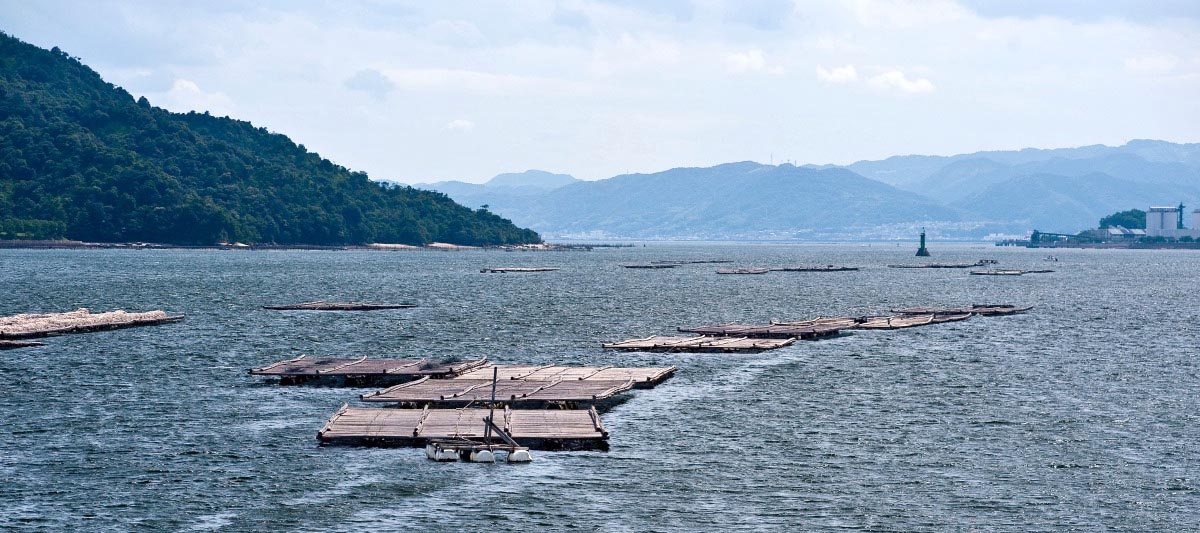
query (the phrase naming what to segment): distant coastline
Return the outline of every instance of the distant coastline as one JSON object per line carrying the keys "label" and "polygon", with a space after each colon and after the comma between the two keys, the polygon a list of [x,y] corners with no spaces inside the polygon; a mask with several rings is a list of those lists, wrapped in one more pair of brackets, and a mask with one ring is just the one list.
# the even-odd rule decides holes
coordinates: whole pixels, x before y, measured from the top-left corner
{"label": "distant coastline", "polygon": [[211,250],[244,250],[259,251],[282,250],[355,251],[454,251],[487,249],[492,250],[521,251],[556,251],[589,250],[595,247],[616,247],[629,245],[581,244],[541,244],[470,246],[434,242],[423,246],[396,244],[341,245],[263,244],[224,243],[209,245],[185,245],[137,242],[90,242],[74,240],[0,240],[0,249],[128,249]]}

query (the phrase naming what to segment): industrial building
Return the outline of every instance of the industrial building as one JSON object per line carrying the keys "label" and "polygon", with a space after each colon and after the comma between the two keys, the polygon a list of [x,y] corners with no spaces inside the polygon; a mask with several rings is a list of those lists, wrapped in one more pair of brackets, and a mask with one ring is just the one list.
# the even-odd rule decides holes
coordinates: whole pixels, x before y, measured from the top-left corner
{"label": "industrial building", "polygon": [[1191,228],[1184,227],[1184,204],[1175,207],[1169,207],[1151,206],[1146,213],[1146,225],[1145,234],[1149,237],[1161,237],[1177,239],[1187,237],[1194,239],[1200,239],[1200,209],[1193,210],[1192,215]]}

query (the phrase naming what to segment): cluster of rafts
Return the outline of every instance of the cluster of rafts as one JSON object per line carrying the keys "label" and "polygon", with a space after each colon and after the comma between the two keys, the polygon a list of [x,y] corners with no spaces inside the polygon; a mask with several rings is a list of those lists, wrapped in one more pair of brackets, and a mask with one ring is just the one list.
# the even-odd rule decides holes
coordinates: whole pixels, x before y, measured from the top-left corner
{"label": "cluster of rafts", "polygon": [[[281,384],[309,384],[383,387],[358,397],[361,406],[342,405],[317,432],[317,440],[324,445],[424,447],[429,458],[440,461],[523,462],[532,459],[529,450],[608,450],[608,436],[600,414],[628,397],[630,390],[654,387],[676,373],[676,367],[634,367],[492,364],[485,358],[466,361],[434,361],[422,359],[318,358],[301,356],[250,370],[250,374],[277,379]],[[685,337],[652,337],[602,345],[610,349],[685,352],[757,351],[785,346],[797,340],[824,338],[849,329],[897,329],[962,320],[975,316],[1009,315],[1030,309],[1007,305],[978,305],[964,308],[906,308],[888,316],[816,318],[812,320],[755,325],[732,324],[679,328],[694,335]]]}
{"label": "cluster of rafts", "polygon": [[734,323],[678,328],[678,332],[691,334],[682,336],[654,336],[626,340],[602,345],[607,349],[638,351],[683,352],[754,352],[781,348],[800,340],[812,340],[834,336],[848,330],[902,329],[965,320],[975,316],[1009,315],[1026,311],[1032,308],[1007,305],[975,305],[961,308],[936,308],[918,307],[893,310],[893,315],[854,317],[822,317],[810,320],[790,322],[774,322],[764,325],[751,325]]}
{"label": "cluster of rafts", "polygon": [[617,367],[494,365],[483,359],[459,362],[390,359],[298,357],[251,370],[251,374],[279,379],[281,383],[319,383],[329,385],[392,385],[358,397],[361,402],[385,407],[351,407],[345,403],[316,434],[320,444],[337,445],[425,447],[428,457],[440,461],[455,460],[524,462],[531,459],[529,449],[562,450],[608,450],[608,435],[599,413],[623,400],[622,395],[635,388],[652,388],[671,376],[677,367]]}

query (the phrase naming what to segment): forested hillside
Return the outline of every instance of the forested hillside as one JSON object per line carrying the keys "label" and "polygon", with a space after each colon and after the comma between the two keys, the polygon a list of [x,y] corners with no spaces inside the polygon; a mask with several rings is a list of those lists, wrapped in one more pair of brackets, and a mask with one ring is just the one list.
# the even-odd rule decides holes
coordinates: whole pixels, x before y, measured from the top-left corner
{"label": "forested hillside", "polygon": [[224,241],[289,244],[353,244],[375,242],[422,244],[434,241],[473,245],[540,242],[539,236],[485,210],[472,210],[456,204],[444,194],[369,181],[367,175],[335,164],[280,135],[243,121],[193,113],[179,114],[160,109],[101,79],[97,73],[60,50],[44,50],[0,33],[0,238],[66,238],[105,242],[138,241],[183,244],[209,244]]}

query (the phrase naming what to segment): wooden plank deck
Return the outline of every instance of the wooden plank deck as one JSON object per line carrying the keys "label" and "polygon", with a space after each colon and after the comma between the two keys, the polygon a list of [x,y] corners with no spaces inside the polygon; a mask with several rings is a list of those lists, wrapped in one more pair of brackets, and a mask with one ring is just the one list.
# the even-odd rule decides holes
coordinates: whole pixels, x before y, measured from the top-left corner
{"label": "wooden plank deck", "polygon": [[677,366],[660,367],[562,366],[558,365],[487,365],[465,372],[455,379],[492,379],[494,369],[498,371],[498,380],[526,380],[539,381],[568,380],[633,381],[635,388],[652,388],[673,375],[677,371]]}
{"label": "wooden plank deck", "polygon": [[603,344],[602,348],[630,351],[704,352],[755,352],[780,348],[787,346],[795,342],[795,338],[781,339],[754,339],[743,337],[722,337],[700,336],[681,337],[663,336],[652,336],[645,338],[627,340],[613,343]]}
{"label": "wooden plank deck", "polygon": [[[525,407],[570,406],[586,406],[607,400],[634,387],[632,380],[596,380],[560,379],[552,381],[511,380],[496,381],[496,400],[498,404],[513,405]],[[433,379],[423,378],[360,396],[362,401],[398,403],[409,406],[433,405],[440,407],[485,405],[490,401],[492,390],[492,379]]]}
{"label": "wooden plank deck", "polygon": [[[422,446],[432,439],[466,438],[479,441],[484,437],[484,419],[489,413],[488,409],[423,409],[355,408],[343,406],[326,423],[316,437],[323,444],[381,446]],[[519,445],[537,449],[594,449],[607,450],[608,435],[595,409],[551,410],[528,410],[496,409],[495,420]]]}
{"label": "wooden plank deck", "polygon": [[295,384],[319,381],[335,384],[358,385],[397,383],[423,377],[449,378],[487,364],[486,358],[468,361],[450,362],[434,362],[423,359],[386,359],[319,357],[300,356],[296,358],[276,362],[266,366],[249,370],[250,375],[278,377],[283,384]]}
{"label": "wooden plank deck", "polygon": [[730,336],[763,339],[786,339],[790,338],[808,340],[837,335],[839,331],[853,327],[852,325],[808,324],[794,325],[790,324],[754,325],[732,323],[724,324],[678,328],[680,332],[700,334],[706,336]]}

